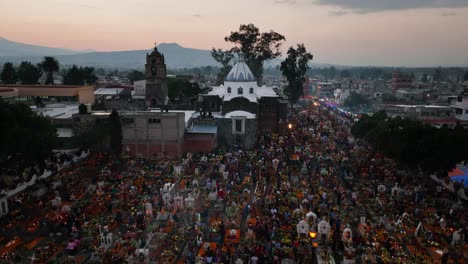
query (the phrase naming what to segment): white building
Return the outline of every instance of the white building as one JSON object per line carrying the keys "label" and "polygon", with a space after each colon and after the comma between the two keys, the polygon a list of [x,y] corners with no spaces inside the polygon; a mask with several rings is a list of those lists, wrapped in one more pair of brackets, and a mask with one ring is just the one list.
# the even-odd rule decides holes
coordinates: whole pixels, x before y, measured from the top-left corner
{"label": "white building", "polygon": [[468,121],[468,93],[461,93],[457,98],[457,99],[451,106],[454,110],[455,114],[455,118],[459,120]]}

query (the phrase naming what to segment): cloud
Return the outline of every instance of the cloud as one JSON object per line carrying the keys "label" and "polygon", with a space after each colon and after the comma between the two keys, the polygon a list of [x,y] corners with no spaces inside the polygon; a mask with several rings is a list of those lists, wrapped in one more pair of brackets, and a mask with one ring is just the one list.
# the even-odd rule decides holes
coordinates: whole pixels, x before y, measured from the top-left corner
{"label": "cloud", "polygon": [[329,16],[343,16],[349,14],[349,12],[341,10],[336,10],[338,11],[331,11],[329,12]]}
{"label": "cloud", "polygon": [[296,4],[296,0],[275,0],[274,3],[277,4],[281,4],[292,5]]}
{"label": "cloud", "polygon": [[468,7],[468,0],[314,0],[317,4],[335,6],[350,10],[356,13],[366,13],[382,11],[393,10],[404,10],[408,9],[429,8],[453,8]]}
{"label": "cloud", "polygon": [[75,6],[85,8],[93,9],[97,9],[98,7],[96,6],[84,4],[75,4]]}
{"label": "cloud", "polygon": [[456,16],[458,14],[455,12],[445,12],[440,15],[444,17]]}

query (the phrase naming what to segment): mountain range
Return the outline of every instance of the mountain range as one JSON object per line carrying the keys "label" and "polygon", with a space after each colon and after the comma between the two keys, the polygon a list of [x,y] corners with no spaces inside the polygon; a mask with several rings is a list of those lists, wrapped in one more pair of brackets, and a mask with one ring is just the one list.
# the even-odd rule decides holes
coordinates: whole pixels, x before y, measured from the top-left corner
{"label": "mountain range", "polygon": [[[8,61],[16,64],[26,60],[36,64],[41,61],[44,56],[53,56],[59,61],[61,65],[68,66],[74,64],[84,66],[90,66],[108,68],[133,69],[140,69],[144,68],[147,53],[149,53],[154,49],[142,50],[99,52],[90,50],[78,51],[60,48],[56,48],[20,43],[11,41],[4,38],[0,38],[0,64]],[[162,43],[157,46],[159,51],[164,54],[167,67],[175,69],[180,68],[189,68],[205,66],[219,66],[210,54],[210,50],[203,50],[199,49],[185,48],[175,43]]]}
{"label": "mountain range", "polygon": [[[38,63],[42,60],[44,56],[52,56],[56,58],[63,67],[68,67],[74,64],[81,66],[92,66],[98,68],[125,69],[143,69],[146,58],[146,54],[151,52],[153,48],[146,50],[113,51],[109,52],[99,52],[91,50],[83,50],[79,51],[61,48],[56,48],[15,42],[4,38],[0,37],[0,66],[7,62],[18,64],[23,61],[29,61],[33,63]],[[164,54],[167,67],[171,69],[191,68],[207,66],[221,66],[211,57],[211,50],[207,50],[188,48],[183,47],[176,43],[161,43],[157,47],[160,52]],[[274,67],[280,64],[281,59],[274,59],[265,64],[266,67]],[[314,62],[309,65],[314,68],[319,67],[328,67],[332,64],[319,64]]]}

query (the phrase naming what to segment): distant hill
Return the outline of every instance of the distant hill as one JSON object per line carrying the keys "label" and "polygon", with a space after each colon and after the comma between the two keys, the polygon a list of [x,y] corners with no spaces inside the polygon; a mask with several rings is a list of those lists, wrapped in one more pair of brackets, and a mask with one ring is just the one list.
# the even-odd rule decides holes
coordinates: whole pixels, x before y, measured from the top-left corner
{"label": "distant hill", "polygon": [[[96,52],[87,50],[83,51],[75,51],[71,50],[19,43],[0,38],[0,65],[8,61],[17,64],[26,60],[36,64],[41,61],[44,56],[53,56],[57,58],[62,66],[68,67],[74,64],[81,66],[90,66],[106,68],[129,69],[143,69],[146,58],[146,54],[151,52],[154,49],[142,50],[119,51],[105,52]],[[220,66],[210,55],[211,50],[206,50],[189,48],[185,48],[176,43],[162,43],[158,45],[158,49],[165,57],[167,67],[171,69],[190,68],[206,66]],[[281,59],[276,59],[265,63],[265,67],[274,67],[280,65]],[[318,64],[313,62],[309,65],[313,68],[322,67],[328,67],[332,64]]]}
{"label": "distant hill", "polygon": [[[146,60],[146,54],[151,52],[154,49],[142,50],[102,52],[90,52],[80,53],[68,50],[51,48],[25,44],[12,45],[13,42],[6,41],[4,46],[0,41],[0,64],[8,61],[16,63],[26,60],[36,63],[41,61],[44,56],[54,56],[59,60],[60,64],[65,66],[73,64],[107,68],[125,68],[132,69],[143,68]],[[205,66],[217,66],[217,63],[212,58],[210,54],[210,50],[205,50],[185,48],[175,43],[162,43],[158,45],[158,50],[164,54],[168,68],[189,68]],[[22,47],[24,46],[40,47],[32,51]],[[16,46],[19,49],[15,51],[7,51],[15,49]]]}
{"label": "distant hill", "polygon": [[0,56],[2,57],[6,56],[10,57],[15,56],[52,56],[63,55],[76,54],[81,53],[87,51],[75,51],[67,49],[59,48],[54,48],[37,45],[28,44],[11,41],[7,39],[0,37]]}

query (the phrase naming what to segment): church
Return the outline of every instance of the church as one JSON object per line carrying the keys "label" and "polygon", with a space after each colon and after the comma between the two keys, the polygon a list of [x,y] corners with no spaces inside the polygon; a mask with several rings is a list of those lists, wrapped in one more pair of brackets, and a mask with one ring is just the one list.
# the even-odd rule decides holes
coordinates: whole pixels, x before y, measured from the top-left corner
{"label": "church", "polygon": [[223,84],[213,87],[211,91],[206,94],[200,96],[200,105],[199,112],[195,113],[192,119],[192,126],[216,126],[217,130],[217,136],[219,144],[228,146],[237,145],[247,149],[251,149],[255,147],[259,135],[270,134],[284,134],[286,130],[288,105],[286,100],[277,94],[275,87],[259,86],[253,74],[245,62],[241,61],[234,65],[230,72],[226,76]]}

